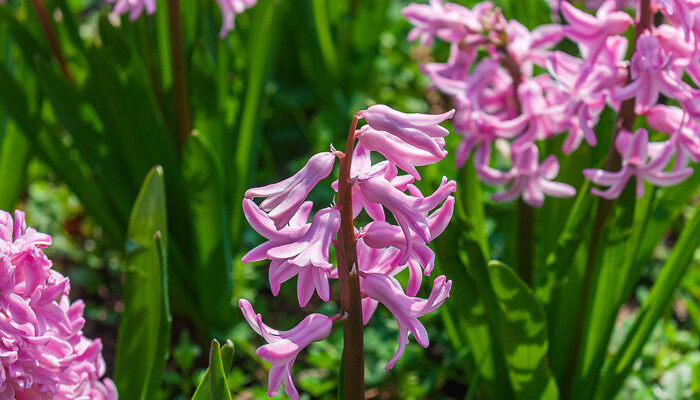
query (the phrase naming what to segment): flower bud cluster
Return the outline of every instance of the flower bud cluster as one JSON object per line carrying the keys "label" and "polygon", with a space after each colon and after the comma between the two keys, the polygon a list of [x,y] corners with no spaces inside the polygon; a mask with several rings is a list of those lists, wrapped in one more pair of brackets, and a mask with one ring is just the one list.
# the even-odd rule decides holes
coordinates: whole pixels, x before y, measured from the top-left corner
{"label": "flower bud cluster", "polygon": [[[444,230],[453,213],[456,183],[444,178],[435,192],[425,197],[413,183],[421,178],[415,167],[436,163],[446,157],[445,140],[448,130],[438,125],[453,116],[454,110],[440,115],[404,114],[383,105],[374,105],[355,114],[353,128],[359,119],[364,119],[367,124],[350,133],[349,143],[353,144],[345,154],[334,149],[312,156],[304,167],[292,177],[277,183],[248,190],[243,201],[244,214],[250,225],[268,240],[244,255],[242,262],[270,260],[268,273],[271,292],[277,296],[283,283],[295,277],[299,305],[305,308],[315,293],[323,302],[331,301],[331,282],[338,279],[340,265],[334,265],[330,250],[333,246],[338,254],[357,253],[357,262],[349,273],[359,278],[363,322],[367,325],[380,302],[394,315],[398,326],[398,349],[386,366],[392,368],[403,352],[411,334],[423,348],[429,345],[427,332],[418,318],[437,309],[449,295],[451,281],[442,276],[436,278],[427,299],[417,297],[424,276],[430,276],[436,258],[427,244]],[[290,331],[277,331],[263,324],[261,315],[255,313],[248,300],[240,299],[239,305],[249,325],[268,342],[257,350],[257,354],[271,365],[269,377],[269,395],[273,397],[283,383],[286,394],[293,399],[300,398],[291,378],[291,367],[299,352],[313,342],[327,339],[334,322],[342,318],[345,312],[330,317],[315,313],[309,315]],[[334,204],[316,211],[312,217],[313,204],[306,199],[311,190],[322,180],[330,175],[337,157],[345,159],[351,157],[349,182],[334,181],[331,185],[337,192],[341,185],[349,185],[351,204]],[[343,207],[350,207],[354,219],[364,210],[372,221],[364,227],[356,228],[351,250],[339,247],[348,245],[338,239]],[[395,276],[408,269],[408,281],[405,291]],[[373,164],[372,151],[382,155],[387,159]],[[263,198],[258,205],[254,198]],[[409,174],[400,174],[400,169]]]}
{"label": "flower bud cluster", "polygon": [[52,263],[41,250],[51,244],[51,237],[26,226],[24,215],[21,211],[15,211],[14,221],[8,212],[0,211],[0,399],[66,400],[71,399],[117,400],[117,391],[110,379],[99,380],[105,374],[105,364],[101,354],[102,346],[100,339],[91,340],[83,336],[82,329],[85,323],[83,316],[84,304],[80,299],[70,304],[68,297],[70,289],[69,279],[52,268]]}
{"label": "flower bud cluster", "polygon": [[[636,22],[627,12],[617,10],[617,5],[626,6],[630,2],[602,1],[594,16],[576,8],[567,1],[555,1],[557,9],[564,20],[561,24],[542,25],[531,31],[516,20],[507,20],[491,2],[482,2],[470,9],[440,0],[431,0],[429,4],[410,4],[402,11],[414,27],[407,38],[430,45],[436,37],[451,44],[450,55],[446,63],[428,63],[420,67],[437,89],[451,98],[457,109],[454,122],[455,130],[463,138],[456,154],[458,168],[471,156],[481,182],[494,185],[511,185],[508,189],[493,196],[494,201],[505,201],[520,197],[531,206],[541,206],[545,196],[568,197],[575,195],[574,187],[553,181],[558,172],[558,160],[552,155],[539,162],[538,144],[564,134],[562,153],[571,154],[585,142],[590,146],[598,145],[595,129],[606,106],[620,112],[622,102],[634,102],[634,113],[645,116],[649,126],[666,136],[664,141],[649,143],[649,134],[641,130],[634,134],[624,131],[616,138],[615,147],[624,161],[621,171],[584,170],[584,175],[596,184],[607,186],[608,190],[593,189],[593,193],[608,198],[617,198],[631,176],[637,176],[639,197],[643,194],[643,181],[662,186],[674,185],[693,174],[688,162],[700,162],[700,92],[697,87],[700,80],[700,23],[700,3],[695,0],[662,0],[650,2],[650,13],[662,13],[666,22],[656,26],[640,25],[630,62],[625,59],[629,42],[624,35]],[[564,38],[577,44],[579,55],[572,55],[555,49]],[[511,169],[505,172],[491,166],[499,164],[492,154],[494,147],[503,159],[510,160]]]}

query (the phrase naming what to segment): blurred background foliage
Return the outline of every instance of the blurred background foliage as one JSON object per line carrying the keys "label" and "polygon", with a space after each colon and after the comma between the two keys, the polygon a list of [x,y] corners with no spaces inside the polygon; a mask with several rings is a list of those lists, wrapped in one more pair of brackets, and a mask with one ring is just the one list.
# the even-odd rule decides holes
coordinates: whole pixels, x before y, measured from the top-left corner
{"label": "blurred background foliage", "polygon": [[[109,15],[110,6],[99,0],[43,0],[57,34],[64,62],[59,62],[37,18],[36,1],[10,0],[0,10],[0,209],[23,208],[34,227],[53,236],[55,244],[47,251],[57,267],[72,278],[73,296],[87,300],[88,336],[102,336],[109,375],[113,375],[119,322],[125,307],[125,269],[129,262],[127,239],[130,213],[144,179],[154,165],[162,165],[167,207],[167,258],[173,318],[168,360],[157,397],[164,399],[190,399],[209,363],[209,341],[231,339],[236,349],[227,381],[235,399],[266,398],[265,366],[254,354],[258,340],[231,304],[240,297],[255,298],[255,307],[272,326],[289,327],[320,304],[312,302],[304,311],[297,308],[293,285],[284,285],[278,299],[269,294],[265,264],[241,265],[239,257],[261,239],[242,222],[240,203],[245,188],[277,180],[297,170],[311,153],[326,150],[329,142],[341,146],[352,114],[374,102],[409,112],[437,112],[449,106],[420,73],[417,63],[446,58],[448,48],[427,49],[405,41],[409,27],[399,12],[408,0],[265,0],[236,18],[236,28],[222,41],[217,36],[221,17],[214,1],[182,1],[184,57],[191,122],[196,133],[183,142],[177,131],[178,105],[173,86],[177,69],[172,63],[166,0],[159,0],[156,15],[132,22]],[[396,326],[388,312],[382,309],[365,333],[368,399],[457,399],[482,397],[480,375],[473,370],[471,349],[464,345],[454,348],[462,333],[450,314],[462,304],[454,297],[449,311],[425,317],[432,343],[427,352],[413,343],[393,370],[383,371],[396,346]],[[700,255],[696,251],[689,270],[645,347],[618,397],[626,399],[686,399],[700,396]],[[314,344],[295,368],[296,378],[306,399],[334,399],[342,339],[337,329],[326,342]],[[621,346],[692,209],[686,205],[655,250],[616,319],[611,351]],[[485,201],[485,233],[491,258],[513,263],[514,207]],[[515,17],[530,28],[550,20],[544,0],[496,0],[509,18]],[[549,199],[541,215],[560,223],[543,224],[545,232],[539,232],[553,247],[574,200]],[[450,159],[425,172],[427,186],[443,175],[456,175]],[[333,194],[322,184],[310,197],[319,208]],[[606,148],[572,158],[574,163],[602,157]],[[581,177],[572,175],[565,179],[580,189]],[[493,266],[492,274],[507,274],[507,267]],[[454,1],[469,6],[476,1]]]}

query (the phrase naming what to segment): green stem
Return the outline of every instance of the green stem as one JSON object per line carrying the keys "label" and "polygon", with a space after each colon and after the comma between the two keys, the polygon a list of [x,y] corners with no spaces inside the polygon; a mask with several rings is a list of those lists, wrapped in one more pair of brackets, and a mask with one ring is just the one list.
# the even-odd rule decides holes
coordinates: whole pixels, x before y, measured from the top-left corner
{"label": "green stem", "polygon": [[528,286],[532,287],[534,271],[534,236],[535,210],[521,199],[517,203],[518,224],[517,228],[518,232],[517,249],[517,272],[520,277]]}
{"label": "green stem", "polygon": [[344,400],[364,400],[364,364],[363,331],[361,296],[357,271],[357,257],[355,233],[353,223],[352,196],[352,185],[350,181],[350,173],[355,137],[355,130],[359,117],[355,116],[352,121],[348,136],[345,153],[340,162],[340,167],[338,197],[338,206],[341,217],[341,224],[337,244],[338,268],[341,308],[345,315],[343,322],[343,335],[344,345],[343,350]]}
{"label": "green stem", "polygon": [[180,0],[168,0],[168,20],[170,37],[171,55],[171,60],[173,71],[173,92],[175,109],[176,127],[176,134],[179,153],[182,154],[182,150],[191,130],[191,123],[190,118],[184,50],[184,44],[182,28],[182,22],[180,6]]}
{"label": "green stem", "polygon": [[[599,198],[593,227],[590,240],[577,308],[577,316],[570,349],[569,360],[561,391],[564,399],[571,398],[571,389],[574,377],[581,354],[584,332],[588,316],[592,285],[596,271],[597,261],[601,237],[609,215],[614,205],[614,200]],[[628,131],[633,131],[636,115],[634,111],[635,98],[633,97],[622,102],[616,119],[604,169],[610,171],[620,170],[622,162],[621,155],[616,151],[615,141],[619,133],[624,129]],[[642,32],[652,26],[653,21],[650,0],[640,0],[639,18],[635,27],[634,40],[632,48],[636,50],[636,40]],[[632,78],[628,73],[628,84]]]}

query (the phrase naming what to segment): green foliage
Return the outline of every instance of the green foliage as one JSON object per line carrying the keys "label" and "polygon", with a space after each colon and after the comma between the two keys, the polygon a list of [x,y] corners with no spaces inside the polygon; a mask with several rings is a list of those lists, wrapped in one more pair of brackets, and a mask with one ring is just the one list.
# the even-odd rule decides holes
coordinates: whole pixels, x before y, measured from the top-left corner
{"label": "green foliage", "polygon": [[119,330],[114,376],[121,396],[134,399],[152,399],[159,392],[161,375],[168,355],[170,339],[171,319],[168,296],[167,260],[166,255],[168,241],[165,194],[163,172],[160,167],[154,167],[146,178],[132,210],[127,237],[127,250],[126,273],[124,287],[124,298],[125,306]]}
{"label": "green foliage", "polygon": [[227,381],[227,376],[231,369],[233,358],[234,348],[233,344],[229,341],[222,347],[217,340],[213,340],[211,344],[209,359],[209,366],[191,400],[224,400],[232,398]]}

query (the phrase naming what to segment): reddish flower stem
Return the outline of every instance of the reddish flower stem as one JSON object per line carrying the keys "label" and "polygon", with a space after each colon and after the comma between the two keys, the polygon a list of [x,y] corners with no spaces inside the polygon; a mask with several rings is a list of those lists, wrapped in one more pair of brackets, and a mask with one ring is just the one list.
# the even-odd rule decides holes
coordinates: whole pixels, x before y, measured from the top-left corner
{"label": "reddish flower stem", "polygon": [[177,144],[181,155],[186,141],[189,136],[191,129],[187,83],[184,50],[184,44],[181,13],[180,4],[180,0],[168,0],[168,19],[171,49],[171,60],[173,71],[173,93],[175,109]]}
{"label": "reddish flower stem", "polygon": [[[599,198],[594,223],[591,234],[583,279],[581,285],[577,309],[578,311],[572,339],[568,365],[561,391],[564,399],[571,397],[571,390],[574,377],[581,354],[582,341],[588,313],[592,287],[596,269],[600,240],[606,224],[607,219],[614,205],[614,200]],[[616,151],[615,142],[619,133],[624,129],[629,131],[633,130],[636,117],[634,110],[636,98],[632,97],[622,102],[616,119],[604,169],[610,171],[619,171],[622,163],[621,155]],[[636,40],[644,31],[651,28],[653,23],[653,13],[651,7],[651,0],[640,0],[639,16],[635,29],[632,49],[636,49]],[[628,73],[627,83],[631,82],[631,77]]]}
{"label": "reddish flower stem", "polygon": [[340,166],[338,196],[338,206],[341,218],[341,223],[338,239],[337,251],[339,284],[341,305],[342,312],[347,313],[343,321],[343,328],[344,396],[345,400],[364,400],[364,364],[363,329],[361,297],[357,267],[357,256],[356,243],[353,220],[353,211],[351,194],[352,186],[350,179],[350,174],[358,115],[352,119],[344,155],[340,160]]}
{"label": "reddish flower stem", "polygon": [[66,62],[55,30],[50,18],[48,11],[44,2],[44,0],[31,0],[43,32],[46,38],[52,53],[59,65],[64,76],[73,84],[74,81]]}

